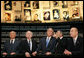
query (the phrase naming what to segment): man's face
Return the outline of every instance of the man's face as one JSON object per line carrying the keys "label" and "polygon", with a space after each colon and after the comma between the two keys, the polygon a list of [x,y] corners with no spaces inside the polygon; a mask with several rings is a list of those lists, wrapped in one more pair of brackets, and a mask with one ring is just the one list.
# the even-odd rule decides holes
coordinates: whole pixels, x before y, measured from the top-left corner
{"label": "man's face", "polygon": [[57,31],[58,37],[61,37],[62,35],[63,34],[59,31]]}
{"label": "man's face", "polygon": [[30,39],[32,38],[32,34],[29,30],[26,34],[26,36],[29,40]]}
{"label": "man's face", "polygon": [[73,37],[73,38],[77,36],[78,32],[77,32],[76,28],[71,28],[70,32],[70,36]]}
{"label": "man's face", "polygon": [[49,36],[49,37],[53,35],[53,30],[52,29],[48,29],[47,32],[47,36]]}
{"label": "man's face", "polygon": [[10,39],[14,39],[16,37],[16,33],[13,31],[11,32],[10,33]]}

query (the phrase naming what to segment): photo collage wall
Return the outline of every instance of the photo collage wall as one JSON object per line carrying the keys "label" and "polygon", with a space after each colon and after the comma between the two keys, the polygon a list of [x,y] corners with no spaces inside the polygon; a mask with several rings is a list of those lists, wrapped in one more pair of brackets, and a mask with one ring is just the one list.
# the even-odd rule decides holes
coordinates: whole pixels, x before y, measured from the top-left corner
{"label": "photo collage wall", "polygon": [[1,1],[1,23],[37,23],[35,22],[42,23],[47,23],[58,22],[73,21],[74,19],[77,20],[83,20],[83,1]]}

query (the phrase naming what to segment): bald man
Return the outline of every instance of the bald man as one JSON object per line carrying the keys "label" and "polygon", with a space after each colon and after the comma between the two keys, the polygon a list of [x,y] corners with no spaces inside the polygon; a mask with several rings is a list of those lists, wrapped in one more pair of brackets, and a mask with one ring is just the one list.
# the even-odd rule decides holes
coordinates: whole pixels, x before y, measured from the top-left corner
{"label": "bald man", "polygon": [[67,40],[67,47],[64,52],[65,56],[66,55],[78,56],[82,56],[83,54],[83,37],[82,39],[79,35],[78,37],[78,29],[76,27],[72,27],[70,30],[70,36],[71,38]]}
{"label": "bald man", "polygon": [[27,31],[25,37],[26,35],[26,40],[21,41],[20,46],[20,52],[23,56],[27,57],[31,57],[34,52],[35,52],[37,48],[37,44],[35,40],[32,38],[33,34],[31,31]]}
{"label": "bald man", "polygon": [[4,43],[3,55],[6,56],[11,55],[9,56],[17,55],[19,53],[18,48],[20,41],[19,42],[16,38],[15,40],[16,34],[16,32],[15,31],[11,31],[10,34],[10,40],[9,40]]}

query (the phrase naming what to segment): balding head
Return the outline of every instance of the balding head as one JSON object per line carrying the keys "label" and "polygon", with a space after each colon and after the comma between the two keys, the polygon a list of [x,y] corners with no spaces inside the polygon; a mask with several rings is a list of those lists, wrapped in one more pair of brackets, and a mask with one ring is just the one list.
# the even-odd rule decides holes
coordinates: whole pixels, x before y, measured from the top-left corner
{"label": "balding head", "polygon": [[70,36],[74,38],[78,35],[78,29],[76,27],[72,27],[70,30]]}
{"label": "balding head", "polygon": [[47,35],[48,37],[53,36],[54,32],[52,28],[48,28],[47,31]]}
{"label": "balding head", "polygon": [[10,34],[10,39],[15,39],[16,35],[16,32],[15,31],[11,31]]}
{"label": "balding head", "polygon": [[34,34],[30,31],[27,31],[26,33],[26,37],[27,39],[31,39],[33,35]]}

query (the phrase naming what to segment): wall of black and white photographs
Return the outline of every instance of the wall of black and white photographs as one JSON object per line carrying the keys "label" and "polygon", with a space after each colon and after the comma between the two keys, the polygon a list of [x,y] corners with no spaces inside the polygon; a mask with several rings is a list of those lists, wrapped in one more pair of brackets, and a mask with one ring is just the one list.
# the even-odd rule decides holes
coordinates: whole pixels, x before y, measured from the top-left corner
{"label": "wall of black and white photographs", "polygon": [[[22,23],[26,23],[24,22],[31,21],[31,22],[34,21],[39,21],[43,23],[56,22],[63,22],[72,20],[76,19],[79,20],[83,20],[83,7],[80,6],[83,6],[83,1],[1,1],[1,13],[2,11],[1,16],[1,22],[4,22],[9,21],[13,23],[17,21],[21,22]],[[4,15],[5,17],[6,18],[3,17]]]}

